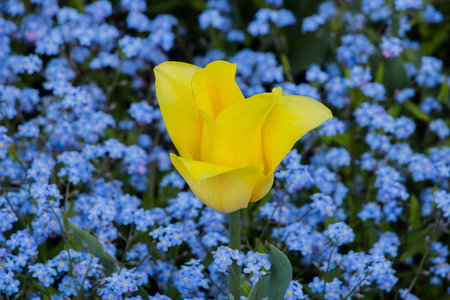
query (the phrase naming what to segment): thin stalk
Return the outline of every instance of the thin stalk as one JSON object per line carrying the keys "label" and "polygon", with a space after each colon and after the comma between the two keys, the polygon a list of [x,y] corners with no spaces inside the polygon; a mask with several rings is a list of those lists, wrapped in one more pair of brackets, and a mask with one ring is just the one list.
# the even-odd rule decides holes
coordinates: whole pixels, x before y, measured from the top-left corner
{"label": "thin stalk", "polygon": [[222,290],[220,286],[217,285],[217,284],[211,277],[207,272],[203,271],[202,272],[210,281],[213,285],[222,295],[226,296],[226,293]]}
{"label": "thin stalk", "polygon": [[[93,251],[94,252],[90,253],[90,258],[87,269],[81,284],[80,290],[82,290],[84,286],[84,284],[86,280],[92,263],[95,253],[97,249],[100,233],[100,232],[102,228],[102,218],[100,218],[100,223],[98,231],[96,237],[95,245],[94,246]],[[81,292],[80,295],[81,297]]]}
{"label": "thin stalk", "polygon": [[350,291],[349,292],[346,296],[340,299],[340,300],[344,300],[348,299],[353,292],[358,288],[371,273],[368,273],[358,284],[354,286],[352,290]]}
{"label": "thin stalk", "polygon": [[14,213],[18,219],[22,224],[24,228],[27,228],[27,225],[24,220],[18,213],[14,208],[7,195],[5,193],[5,196],[4,196],[8,203],[11,209]]}
{"label": "thin stalk", "polygon": [[407,293],[404,298],[406,299],[407,297],[411,292],[416,282],[425,262],[428,256],[429,251],[436,237],[436,235],[438,231],[439,224],[442,214],[443,213],[439,212],[435,222],[433,232],[426,249],[424,255],[423,255],[421,260],[414,277],[409,286]]}
{"label": "thin stalk", "polygon": [[[241,245],[241,240],[240,217],[240,212],[239,210],[229,214],[229,248],[236,249],[240,251]],[[240,267],[234,261],[228,271],[228,281],[227,285],[228,289],[228,299],[233,299],[229,296],[232,296],[236,300],[240,299],[241,273]]]}
{"label": "thin stalk", "polygon": [[325,297],[327,281],[329,273],[329,269],[333,255],[334,250],[338,244],[334,243],[332,248],[330,254],[329,258],[325,275],[324,286],[322,294],[324,299],[325,299]]}
{"label": "thin stalk", "polygon": [[275,214],[281,204],[283,199],[285,195],[285,193],[283,193],[277,201],[277,203],[269,219],[266,223],[261,234],[258,239],[258,241],[256,244],[255,249],[258,249],[259,245],[261,242],[265,234],[268,229],[269,225],[271,224]]}

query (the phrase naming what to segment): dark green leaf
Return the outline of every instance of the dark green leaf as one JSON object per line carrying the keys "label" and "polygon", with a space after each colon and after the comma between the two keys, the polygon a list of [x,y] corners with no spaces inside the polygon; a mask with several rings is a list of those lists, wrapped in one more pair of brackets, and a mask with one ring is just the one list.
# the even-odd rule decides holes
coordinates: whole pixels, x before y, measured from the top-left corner
{"label": "dark green leaf", "polygon": [[449,89],[447,81],[447,77],[444,77],[438,97],[438,100],[442,103],[444,103],[447,98],[447,97],[449,93]]}
{"label": "dark green leaf", "polygon": [[380,62],[378,66],[375,78],[375,80],[377,83],[381,83],[383,80],[385,72],[384,63],[385,62],[381,61]]}
{"label": "dark green leaf", "polygon": [[418,200],[415,195],[412,195],[410,198],[411,204],[410,208],[409,221],[414,229],[416,229],[420,228],[421,223],[420,218],[420,204]]}
{"label": "dark green leaf", "polygon": [[89,254],[95,251],[94,255],[99,258],[100,262],[104,268],[105,274],[106,276],[110,276],[114,271],[114,262],[112,258],[105,252],[103,246],[99,240],[95,248],[96,241],[96,237],[95,237],[87,231],[80,228],[70,222],[70,221],[66,220],[65,222],[66,230],[73,232],[73,236],[80,246],[83,246],[84,242],[88,247]]}
{"label": "dark green leaf", "polygon": [[391,91],[397,89],[405,88],[408,85],[409,81],[404,65],[403,61],[399,56],[394,58],[385,58],[381,61],[384,65],[384,70],[383,83],[386,89]]}
{"label": "dark green leaf", "polygon": [[255,300],[261,300],[265,298],[277,300],[283,298],[287,290],[292,279],[292,267],[289,260],[286,255],[274,246],[266,242],[265,244],[272,264],[270,272],[267,276],[261,278],[253,287],[248,295],[248,299]]}
{"label": "dark green leaf", "polygon": [[419,253],[424,251],[426,246],[426,243],[424,242],[422,243],[418,243],[411,247],[401,255],[399,261],[403,262],[403,261],[407,260],[412,257]]}
{"label": "dark green leaf", "polygon": [[428,121],[430,120],[430,116],[422,112],[419,106],[418,106],[414,103],[408,100],[404,102],[404,106],[416,117],[423,121]]}

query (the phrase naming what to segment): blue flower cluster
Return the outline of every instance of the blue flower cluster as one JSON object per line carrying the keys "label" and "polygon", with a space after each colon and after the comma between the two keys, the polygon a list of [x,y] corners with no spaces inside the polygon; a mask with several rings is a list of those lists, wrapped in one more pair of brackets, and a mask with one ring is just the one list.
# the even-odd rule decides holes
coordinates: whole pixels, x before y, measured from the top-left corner
{"label": "blue flower cluster", "polygon": [[[450,216],[450,100],[444,17],[450,5],[419,0],[382,0],[303,2],[276,0],[254,1],[245,6],[230,0],[208,0],[203,2],[126,0],[110,1],[9,0],[0,2],[0,294],[11,299],[225,299],[228,267],[235,262],[243,271],[242,299],[261,277],[271,273],[272,261],[262,245],[265,239],[286,253],[293,267],[293,277],[283,299],[443,299],[449,292],[450,271],[447,229]],[[227,216],[204,206],[188,189],[183,179],[172,167],[169,153],[174,152],[156,100],[153,67],[166,60],[188,61],[202,67],[219,58],[237,64],[236,80],[246,98],[281,86],[284,93],[317,99],[332,109],[334,118],[306,135],[282,161],[274,175],[274,187],[268,196],[242,211],[242,251],[228,248]]]}

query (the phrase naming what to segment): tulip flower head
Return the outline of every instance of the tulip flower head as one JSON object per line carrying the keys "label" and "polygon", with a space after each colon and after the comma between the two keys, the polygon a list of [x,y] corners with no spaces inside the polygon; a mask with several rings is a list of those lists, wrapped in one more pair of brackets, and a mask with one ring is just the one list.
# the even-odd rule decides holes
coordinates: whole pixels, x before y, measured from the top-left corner
{"label": "tulip flower head", "polygon": [[235,80],[236,65],[223,61],[215,61],[202,68],[190,64],[168,61],[155,67],[157,98],[167,130],[180,156],[171,154],[172,163],[188,184],[195,195],[206,205],[218,211],[229,213],[248,206],[248,202],[256,202],[266,195],[272,186],[275,170],[281,161],[303,135],[332,117],[330,110],[319,102],[308,97],[288,95],[283,95],[281,88],[276,88],[270,93],[261,93],[245,99]]}

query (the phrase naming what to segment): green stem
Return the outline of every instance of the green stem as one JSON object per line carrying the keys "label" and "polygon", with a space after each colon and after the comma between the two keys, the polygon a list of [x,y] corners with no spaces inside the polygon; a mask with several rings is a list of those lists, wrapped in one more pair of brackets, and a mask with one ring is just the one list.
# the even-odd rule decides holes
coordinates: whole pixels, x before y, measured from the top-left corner
{"label": "green stem", "polygon": [[[229,248],[236,249],[240,251],[241,245],[241,239],[240,216],[240,212],[239,210],[229,214]],[[240,299],[241,273],[240,267],[234,262],[229,268],[228,273],[228,299],[231,300],[231,299],[238,300]],[[232,296],[233,298],[229,297]]]}

